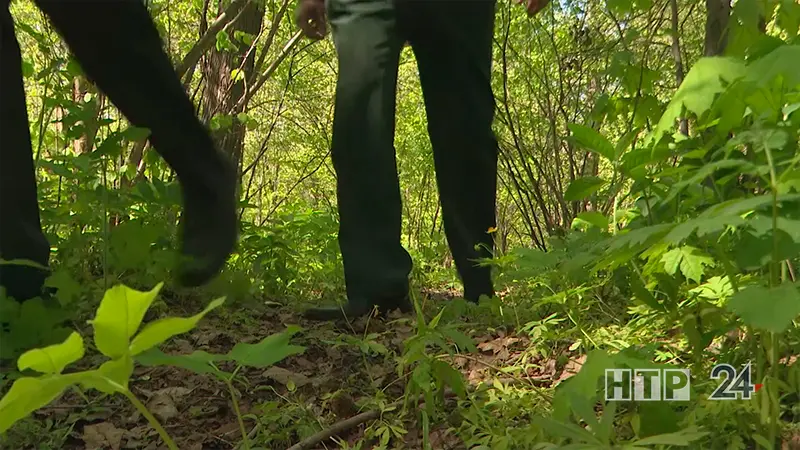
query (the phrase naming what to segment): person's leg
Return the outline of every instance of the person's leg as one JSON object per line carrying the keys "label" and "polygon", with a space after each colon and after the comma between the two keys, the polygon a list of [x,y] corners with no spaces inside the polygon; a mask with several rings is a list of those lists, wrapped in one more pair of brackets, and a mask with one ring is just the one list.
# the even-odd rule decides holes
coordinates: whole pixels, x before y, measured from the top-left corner
{"label": "person's leg", "polygon": [[481,295],[492,297],[494,293],[490,268],[477,266],[477,259],[490,257],[493,249],[493,236],[487,232],[495,225],[495,215],[497,176],[497,143],[492,127],[495,104],[491,86],[491,70],[495,7],[495,0],[453,0],[449,1],[419,2],[419,11],[409,21],[411,44],[417,59],[428,119],[428,127],[433,149],[445,231],[459,274],[464,284],[464,297],[476,303]]}
{"label": "person's leg", "polygon": [[[332,159],[337,177],[338,206],[340,219],[339,239],[344,265],[348,303],[343,312],[350,317],[365,314],[375,305],[386,308],[398,307],[408,292],[408,278],[411,268],[411,258],[401,245],[401,218],[402,210],[394,147],[395,99],[399,57],[403,42],[396,27],[394,0],[328,0],[328,14],[338,57],[338,75],[332,136]],[[331,320],[343,316],[338,308],[315,308],[306,312],[306,317],[319,320]]]}
{"label": "person's leg", "polygon": [[[41,228],[34,166],[21,65],[21,55],[7,1],[1,1],[0,6],[0,258],[6,262],[14,260],[27,260],[46,267],[49,259],[50,247]],[[4,287],[6,295],[20,302],[41,295],[47,271],[29,266],[0,263],[0,286]]]}
{"label": "person's leg", "polygon": [[[143,2],[139,0],[98,1],[94,0],[36,0],[36,4],[49,18],[55,28],[62,36],[84,71],[135,126],[150,129],[150,143],[175,171],[182,186],[184,207],[181,225],[183,262],[178,269],[178,282],[188,286],[197,286],[205,283],[223,267],[235,244],[237,232],[235,168],[227,157],[216,150],[210,135],[195,115],[194,107],[184,90],[168,56],[162,48],[162,41]],[[86,17],[93,17],[91,27],[85,24]]]}

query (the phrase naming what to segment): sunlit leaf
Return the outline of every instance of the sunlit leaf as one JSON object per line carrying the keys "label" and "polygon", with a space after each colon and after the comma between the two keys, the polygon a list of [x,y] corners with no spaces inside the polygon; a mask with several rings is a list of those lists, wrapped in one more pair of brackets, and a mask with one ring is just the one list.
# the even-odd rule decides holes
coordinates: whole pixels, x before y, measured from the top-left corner
{"label": "sunlit leaf", "polygon": [[730,57],[707,57],[699,60],[694,64],[670,102],[666,110],[648,139],[648,143],[657,143],[661,137],[674,127],[684,108],[698,116],[709,110],[711,107],[716,95],[724,91],[725,87],[723,80],[729,83],[745,75],[745,65],[742,60]]}
{"label": "sunlit leaf", "polygon": [[606,184],[606,181],[598,177],[592,176],[587,176],[585,177],[578,178],[572,181],[564,194],[564,198],[569,201],[577,201],[585,199],[596,192]]}
{"label": "sunlit leaf", "polygon": [[36,378],[26,377],[17,379],[13,384],[10,389],[0,401],[0,433],[4,433],[15,423],[55,400],[64,390],[75,382],[75,377],[70,375],[48,375]]}
{"label": "sunlit leaf", "polygon": [[77,332],[73,332],[64,342],[38,349],[34,349],[27,352],[20,356],[17,362],[18,368],[21,372],[27,369],[32,369],[44,374],[60,374],[66,366],[82,358],[85,351],[83,339]]}
{"label": "sunlit leaf", "polygon": [[146,366],[171,366],[183,368],[199,374],[214,373],[218,371],[210,364],[228,359],[225,355],[212,354],[199,350],[187,355],[172,355],[163,353],[159,348],[152,348],[135,356],[135,360],[139,363]]}
{"label": "sunlit leaf", "polygon": [[252,367],[262,368],[270,366],[284,359],[289,356],[305,352],[305,347],[298,346],[289,344],[291,337],[301,330],[299,327],[291,326],[281,333],[277,333],[267,337],[255,344],[237,343],[227,356],[241,365]]}
{"label": "sunlit leaf", "polygon": [[591,128],[577,124],[569,124],[568,127],[571,133],[571,138],[577,142],[580,146],[589,151],[594,152],[602,156],[611,162],[615,161],[617,156],[614,146],[604,137],[597,131]]}
{"label": "sunlit leaf", "polygon": [[587,211],[579,214],[573,221],[572,228],[582,225],[589,225],[594,226],[603,230],[608,230],[608,218],[604,214],[594,211]]}
{"label": "sunlit leaf", "polygon": [[107,394],[121,393],[128,390],[129,380],[133,372],[133,360],[129,354],[116,359],[107,361],[95,370],[84,372],[80,380],[81,384],[88,388],[93,388]]}
{"label": "sunlit leaf", "polygon": [[105,355],[112,358],[120,357],[128,353],[129,340],[139,328],[146,312],[164,285],[160,282],[155,288],[148,292],[138,291],[123,285],[117,285],[106,291],[94,319],[90,321],[94,329],[94,339],[96,347]]}
{"label": "sunlit leaf", "polygon": [[170,317],[157,320],[146,325],[138,335],[133,339],[130,345],[130,354],[134,356],[160,344],[172,337],[192,330],[205,315],[225,302],[225,297],[221,297],[209,303],[207,307],[199,313],[193,316],[184,318]]}

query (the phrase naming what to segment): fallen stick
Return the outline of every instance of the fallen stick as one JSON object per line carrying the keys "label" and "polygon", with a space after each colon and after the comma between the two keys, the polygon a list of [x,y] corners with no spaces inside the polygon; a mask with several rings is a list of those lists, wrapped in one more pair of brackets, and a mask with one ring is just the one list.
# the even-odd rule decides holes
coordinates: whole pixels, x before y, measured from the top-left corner
{"label": "fallen stick", "polygon": [[[304,439],[286,450],[308,450],[313,446],[323,441],[364,423],[369,421],[378,419],[381,415],[381,410],[370,410],[336,423],[330,427]],[[397,407],[402,406],[405,400],[401,399],[388,405],[387,408]],[[452,390],[446,389],[444,393],[444,398],[450,398],[456,395]],[[420,406],[424,406],[424,403],[420,404],[424,397],[421,394],[416,403]]]}
{"label": "fallen stick", "polygon": [[378,410],[371,410],[336,423],[328,429],[323,430],[308,437],[287,449],[290,450],[308,450],[313,446],[321,442],[366,422],[378,419],[382,412]]}
{"label": "fallen stick", "polygon": [[[370,421],[378,419],[381,415],[381,411],[377,410],[371,410],[356,415],[352,417],[338,422],[326,429],[316,433],[291,446],[286,450],[307,450],[311,448],[315,445],[325,440],[338,435],[350,429]],[[512,384],[518,383],[523,380],[519,378],[508,378],[498,380],[503,383]],[[402,406],[404,400],[402,399],[389,404],[387,408]],[[445,398],[455,397],[455,393],[449,389],[446,389],[444,394]],[[418,406],[424,406],[424,403],[419,404],[425,397],[421,395],[417,400]],[[470,391],[474,390],[474,386],[470,386]],[[543,396],[544,399],[549,400],[547,396]],[[537,394],[542,395],[542,393],[537,391]]]}

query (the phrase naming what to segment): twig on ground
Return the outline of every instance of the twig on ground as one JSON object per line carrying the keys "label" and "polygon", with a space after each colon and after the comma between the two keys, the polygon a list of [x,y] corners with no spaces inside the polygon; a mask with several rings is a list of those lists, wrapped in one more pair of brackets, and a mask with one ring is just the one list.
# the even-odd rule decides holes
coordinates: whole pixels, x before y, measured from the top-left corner
{"label": "twig on ground", "polygon": [[[339,435],[348,430],[370,421],[378,419],[381,415],[381,411],[377,410],[370,410],[336,423],[330,427],[304,439],[286,450],[307,450],[327,439]],[[526,380],[520,377],[505,378],[504,382],[513,384],[522,382],[527,385]],[[551,398],[539,390],[534,385],[534,390],[546,401],[552,402]],[[401,399],[387,406],[387,408],[398,407],[402,405],[405,400]],[[449,389],[445,389],[445,398],[455,397],[455,393]],[[416,400],[420,407],[424,406],[424,403],[420,404],[425,397],[421,396]],[[251,438],[257,433],[258,425],[250,432]]]}
{"label": "twig on ground", "polygon": [[[350,418],[337,422],[332,426],[313,435],[288,448],[287,450],[308,450],[313,446],[323,441],[369,421],[378,419],[381,415],[382,411],[378,410],[371,410],[359,414]],[[387,409],[399,407],[404,403],[404,398],[387,405]],[[452,390],[446,389],[444,393],[444,398],[449,398],[456,395]],[[424,403],[420,404],[424,398],[421,394],[415,402],[421,407]]]}
{"label": "twig on ground", "polygon": [[363,423],[378,419],[382,412],[378,410],[371,410],[357,415],[342,421],[338,422],[329,428],[321,431],[309,437],[290,447],[288,450],[306,450],[319,443],[325,440],[342,433]]}

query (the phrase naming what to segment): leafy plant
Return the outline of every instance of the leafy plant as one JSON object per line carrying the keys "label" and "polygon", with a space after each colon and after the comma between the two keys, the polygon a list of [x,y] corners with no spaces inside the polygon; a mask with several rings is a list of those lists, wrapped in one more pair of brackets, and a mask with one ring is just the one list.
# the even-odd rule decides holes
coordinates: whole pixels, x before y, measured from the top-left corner
{"label": "leafy plant", "polygon": [[[166,365],[183,368],[198,374],[212,374],[226,385],[237,417],[245,448],[250,449],[248,434],[244,427],[244,423],[233,382],[239,371],[244,367],[266,368],[290,356],[303,353],[304,347],[289,344],[291,337],[300,331],[300,327],[290,326],[286,331],[268,336],[256,344],[238,343],[226,354],[214,354],[203,351],[196,351],[187,355],[167,355],[157,348],[153,348],[138,355],[136,361],[147,366],[157,366]],[[220,369],[218,365],[227,361],[232,361],[236,363],[235,369],[230,373]]]}
{"label": "leafy plant", "polygon": [[168,317],[148,323],[139,331],[146,312],[164,285],[160,283],[149,292],[138,291],[120,284],[107,290],[91,323],[94,329],[94,342],[97,349],[110,359],[95,369],[69,373],[63,373],[66,367],[81,359],[85,352],[84,340],[76,331],[61,343],[28,351],[19,357],[17,364],[20,371],[31,370],[41,373],[38,377],[23,377],[16,380],[0,402],[0,433],[5,432],[14,424],[55,399],[70,386],[79,385],[87,389],[95,389],[107,394],[120,394],[126,397],[147,419],[171,449],[177,449],[175,443],[158,421],[129,389],[129,382],[133,369],[133,358],[143,352],[161,344],[173,336],[190,331],[207,314],[224,303],[224,298],[215,299],[202,311],[194,316],[182,318]]}

